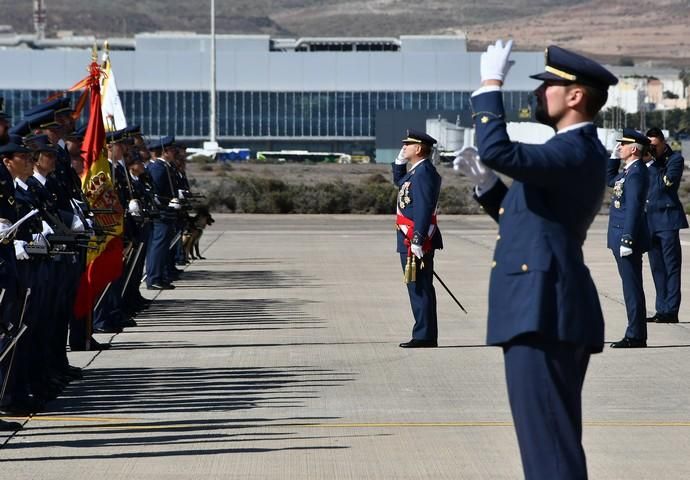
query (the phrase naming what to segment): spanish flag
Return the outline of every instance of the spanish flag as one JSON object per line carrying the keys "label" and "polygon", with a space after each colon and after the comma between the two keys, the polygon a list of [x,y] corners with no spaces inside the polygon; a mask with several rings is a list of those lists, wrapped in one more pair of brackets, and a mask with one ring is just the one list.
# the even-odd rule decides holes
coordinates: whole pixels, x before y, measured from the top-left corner
{"label": "spanish flag", "polygon": [[104,126],[101,107],[100,81],[102,70],[94,59],[89,68],[90,75],[85,80],[90,97],[89,102],[89,119],[82,147],[82,155],[84,166],[81,178],[83,192],[91,209],[108,212],[95,214],[97,224],[108,232],[104,237],[92,239],[87,255],[86,269],[82,274],[74,309],[77,318],[90,317],[96,300],[103,292],[108,284],[122,275],[123,265],[123,244],[122,239],[124,214],[113,185],[110,164],[107,158]]}

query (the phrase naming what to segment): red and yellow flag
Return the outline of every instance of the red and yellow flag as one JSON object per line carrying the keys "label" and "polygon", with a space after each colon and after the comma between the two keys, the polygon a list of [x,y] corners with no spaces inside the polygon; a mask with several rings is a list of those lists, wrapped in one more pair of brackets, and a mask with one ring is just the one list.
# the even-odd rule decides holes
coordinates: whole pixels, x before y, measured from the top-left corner
{"label": "red and yellow flag", "polygon": [[89,92],[89,119],[82,147],[82,155],[84,166],[81,178],[83,191],[91,209],[108,211],[110,213],[95,213],[96,223],[109,232],[100,242],[92,241],[87,254],[87,264],[85,272],[83,272],[74,308],[76,317],[88,316],[94,306],[95,301],[101,294],[109,283],[122,275],[123,265],[123,211],[114,188],[111,176],[111,169],[106,152],[105,132],[101,109],[100,80],[101,70],[97,62],[93,61],[89,68],[90,73],[85,82]]}

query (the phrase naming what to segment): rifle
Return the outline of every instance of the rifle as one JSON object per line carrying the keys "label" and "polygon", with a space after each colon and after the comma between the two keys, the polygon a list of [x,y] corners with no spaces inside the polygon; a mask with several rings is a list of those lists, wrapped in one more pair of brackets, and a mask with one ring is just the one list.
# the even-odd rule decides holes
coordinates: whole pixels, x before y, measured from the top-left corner
{"label": "rifle", "polygon": [[21,313],[18,326],[19,330],[18,334],[14,336],[14,338],[9,347],[3,351],[0,361],[6,356],[10,349],[12,349],[12,356],[10,357],[10,361],[6,370],[7,373],[3,382],[2,389],[0,392],[0,402],[2,402],[10,375],[11,370],[16,350],[14,347],[21,336],[26,329],[26,327],[23,322],[29,297],[31,293],[31,288],[27,288]]}

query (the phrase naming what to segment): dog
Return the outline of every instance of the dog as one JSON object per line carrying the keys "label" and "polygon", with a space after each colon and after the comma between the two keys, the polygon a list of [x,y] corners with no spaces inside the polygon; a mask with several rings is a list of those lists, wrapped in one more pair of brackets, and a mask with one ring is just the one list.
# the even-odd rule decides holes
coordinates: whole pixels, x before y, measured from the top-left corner
{"label": "dog", "polygon": [[211,225],[215,222],[207,207],[200,207],[197,210],[196,216],[192,217],[182,236],[183,248],[185,256],[185,263],[189,263],[190,260],[199,259],[206,259],[200,254],[199,241],[207,225]]}

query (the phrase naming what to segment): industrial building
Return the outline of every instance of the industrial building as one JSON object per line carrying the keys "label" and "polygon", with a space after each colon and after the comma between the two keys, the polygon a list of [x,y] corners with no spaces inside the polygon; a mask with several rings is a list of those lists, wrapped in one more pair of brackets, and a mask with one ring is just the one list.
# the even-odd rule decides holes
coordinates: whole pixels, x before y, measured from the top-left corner
{"label": "industrial building", "polygon": [[[404,36],[393,38],[320,38],[274,39],[266,35],[216,35],[217,138],[222,146],[248,147],[254,150],[303,149],[375,155],[377,162],[391,161],[397,152],[404,127],[424,128],[426,119],[440,117],[463,126],[471,124],[470,93],[479,85],[479,52],[468,52],[465,36]],[[129,123],[140,124],[145,132],[153,136],[172,134],[192,142],[207,139],[209,134],[210,36],[188,33],[163,32],[137,35],[132,39],[111,42],[111,59],[122,102]],[[6,99],[6,108],[15,119],[21,118],[22,112],[56,92],[68,88],[85,75],[93,39],[51,39],[29,45],[0,39],[0,63],[4,67],[0,80],[0,95]],[[517,120],[528,105],[528,94],[539,84],[527,76],[544,68],[544,55],[539,52],[513,52],[515,64],[504,88],[508,120]]]}

